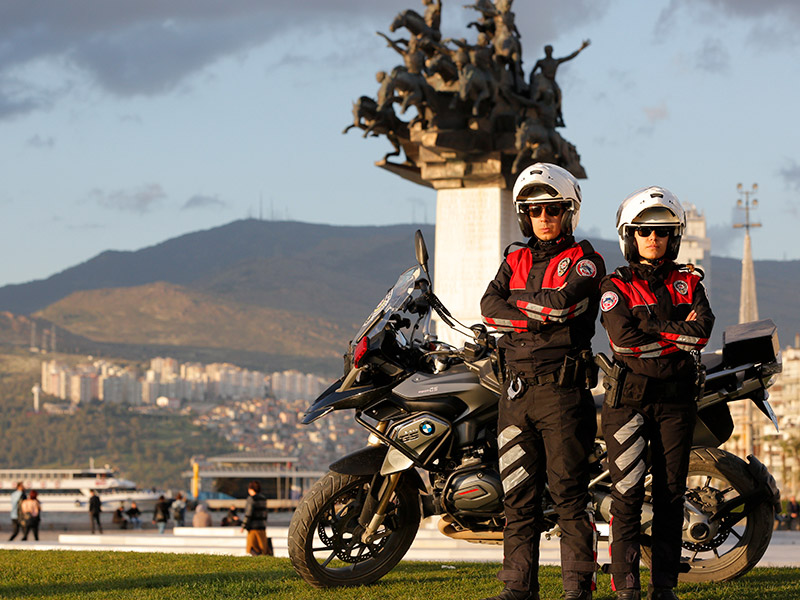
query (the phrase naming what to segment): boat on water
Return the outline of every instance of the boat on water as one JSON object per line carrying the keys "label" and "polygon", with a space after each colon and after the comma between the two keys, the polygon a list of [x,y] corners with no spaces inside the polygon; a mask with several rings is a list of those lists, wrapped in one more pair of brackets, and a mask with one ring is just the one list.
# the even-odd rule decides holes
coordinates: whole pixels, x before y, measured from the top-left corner
{"label": "boat on water", "polygon": [[127,509],[134,500],[141,511],[152,510],[162,491],[138,489],[134,482],[121,478],[114,469],[107,465],[102,468],[46,469],[23,468],[19,469],[0,469],[0,512],[10,512],[10,495],[16,488],[17,482],[22,482],[26,490],[36,490],[44,512],[87,512],[91,489],[95,491],[101,500],[104,511],[114,511],[122,502]]}

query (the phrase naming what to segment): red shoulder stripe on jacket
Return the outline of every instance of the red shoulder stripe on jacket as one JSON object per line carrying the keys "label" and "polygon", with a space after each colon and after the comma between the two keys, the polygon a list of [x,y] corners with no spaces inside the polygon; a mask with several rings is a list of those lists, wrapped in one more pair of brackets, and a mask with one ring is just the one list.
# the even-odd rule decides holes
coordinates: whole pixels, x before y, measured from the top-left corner
{"label": "red shoulder stripe on jacket", "polygon": [[657,304],[656,296],[651,291],[647,282],[638,278],[634,278],[632,282],[626,282],[616,277],[610,279],[617,287],[624,297],[627,306],[632,309],[637,307],[646,306],[653,306]]}
{"label": "red shoulder stripe on jacket", "polygon": [[522,290],[526,289],[528,277],[532,266],[532,255],[530,249],[526,247],[511,253],[506,257],[506,261],[511,268],[512,274],[509,283],[509,290]]}

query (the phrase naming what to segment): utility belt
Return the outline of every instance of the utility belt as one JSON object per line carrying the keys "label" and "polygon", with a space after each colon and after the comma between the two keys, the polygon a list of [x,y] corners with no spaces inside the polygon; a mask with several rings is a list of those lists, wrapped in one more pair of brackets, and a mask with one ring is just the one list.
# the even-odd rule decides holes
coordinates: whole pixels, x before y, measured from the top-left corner
{"label": "utility belt", "polygon": [[598,369],[592,354],[591,350],[583,350],[576,356],[566,355],[560,368],[553,372],[535,376],[525,375],[515,371],[509,364],[507,368],[507,376],[509,380],[509,385],[507,394],[508,398],[512,400],[523,394],[528,387],[533,386],[550,384],[554,383],[563,388],[584,387],[591,389],[597,385]]}
{"label": "utility belt", "polygon": [[702,389],[702,378],[698,376],[689,381],[661,380],[634,373],[621,363],[611,360],[603,353],[599,353],[595,358],[596,365],[604,372],[603,386],[605,393],[604,403],[611,408],[617,408],[623,405],[635,408],[639,408],[651,401],[666,397],[671,398],[686,396],[692,401],[696,401]]}

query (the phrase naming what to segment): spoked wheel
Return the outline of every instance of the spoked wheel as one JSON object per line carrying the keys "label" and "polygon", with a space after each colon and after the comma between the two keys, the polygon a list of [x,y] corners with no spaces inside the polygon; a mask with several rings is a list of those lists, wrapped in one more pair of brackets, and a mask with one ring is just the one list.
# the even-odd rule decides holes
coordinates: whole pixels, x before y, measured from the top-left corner
{"label": "spoked wheel", "polygon": [[359,524],[359,517],[368,498],[371,477],[359,477],[329,472],[310,489],[294,514],[289,529],[289,556],[296,571],[305,581],[317,588],[372,584],[390,571],[404,556],[414,539],[420,523],[419,495],[416,489],[400,480],[391,500],[386,517],[372,542],[362,541],[363,526]]}
{"label": "spoked wheel", "polygon": [[[765,553],[771,539],[774,516],[774,508],[768,499],[736,505],[736,499],[755,490],[757,484],[749,471],[745,461],[723,450],[708,448],[694,449],[691,454],[686,497],[694,506],[710,518],[714,516],[713,527],[707,539],[702,542],[692,541],[685,531],[682,546],[682,561],[690,570],[678,576],[681,581],[692,582],[727,581],[740,577],[753,568]],[[647,564],[651,564],[651,549],[642,546],[642,556]]]}

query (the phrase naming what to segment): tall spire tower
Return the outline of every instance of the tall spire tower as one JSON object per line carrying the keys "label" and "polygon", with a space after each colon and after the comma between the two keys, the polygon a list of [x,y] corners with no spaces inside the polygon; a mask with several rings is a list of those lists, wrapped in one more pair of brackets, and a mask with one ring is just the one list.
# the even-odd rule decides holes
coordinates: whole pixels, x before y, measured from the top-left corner
{"label": "tall spire tower", "polygon": [[[756,198],[750,198],[758,191],[758,185],[754,182],[749,190],[739,183],[736,188],[740,196],[737,202],[737,208],[744,211],[744,223],[733,224],[733,228],[745,228],[745,233],[742,264],[739,317],[739,323],[743,323],[758,320],[758,312],[756,292],[756,284],[752,257],[750,227],[761,227],[761,223],[753,223],[750,219],[750,210],[759,206]],[[752,406],[752,402],[745,402],[743,430],[743,443],[745,456],[753,455],[754,451],[754,436]]]}
{"label": "tall spire tower", "polygon": [[745,233],[742,266],[739,317],[739,323],[758,320],[758,313],[755,278],[752,257],[750,227],[761,227],[761,223],[753,223],[750,219],[750,210],[758,207],[758,200],[750,197],[758,191],[758,186],[755,182],[749,190],[745,189],[740,182],[737,187],[740,197],[737,201],[737,208],[744,210],[745,216],[744,223],[733,224],[733,228],[745,228]]}

